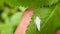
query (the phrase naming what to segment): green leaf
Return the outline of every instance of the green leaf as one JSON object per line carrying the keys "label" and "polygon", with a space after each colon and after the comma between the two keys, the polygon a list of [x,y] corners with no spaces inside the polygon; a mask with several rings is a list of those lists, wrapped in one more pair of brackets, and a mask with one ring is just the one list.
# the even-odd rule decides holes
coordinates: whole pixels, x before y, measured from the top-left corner
{"label": "green leaf", "polygon": [[3,25],[5,26],[1,27],[2,29],[1,30],[1,34],[13,34],[13,28],[8,25]]}
{"label": "green leaf", "polygon": [[7,24],[9,24],[9,19],[7,13],[3,12],[5,13],[2,13],[2,18],[4,19],[4,23]]}
{"label": "green leaf", "polygon": [[12,16],[11,19],[10,23],[13,27],[14,26],[18,25],[21,19],[21,17],[23,13],[22,12],[18,12]]}
{"label": "green leaf", "polygon": [[[42,20],[46,20],[42,22],[41,27],[40,34],[50,34],[54,34],[57,29],[60,28],[60,20],[59,22],[60,18],[60,9],[59,11],[60,7],[59,5],[56,5],[54,9],[51,11],[50,10],[50,14],[46,14],[49,16],[43,15],[46,16],[46,17],[47,18]],[[43,32],[44,32],[45,33],[43,33]]]}
{"label": "green leaf", "polygon": [[[29,26],[28,27],[27,32],[26,30],[26,34],[54,34],[56,30],[60,28],[60,5],[58,3],[57,5],[50,7],[46,8],[48,7],[36,9],[36,12],[35,10],[33,18]],[[34,23],[34,19],[37,15],[38,16],[41,18],[41,22],[40,27],[41,25],[40,31],[38,31],[36,25]]]}
{"label": "green leaf", "polygon": [[0,0],[0,6],[2,6],[5,0]]}
{"label": "green leaf", "polygon": [[37,7],[35,8],[39,7],[38,8],[42,6],[50,5],[51,7],[52,4],[56,4],[59,0],[12,0],[14,1],[10,0],[6,0],[5,2],[11,6],[20,6],[31,7],[35,7],[33,8]]}
{"label": "green leaf", "polygon": [[4,28],[1,32],[1,34],[13,34],[13,30],[9,28],[7,30],[7,27],[4,31]]}
{"label": "green leaf", "polygon": [[46,21],[46,18],[50,13],[53,8],[38,8],[40,9],[36,9],[33,16],[29,26],[28,27],[27,32],[26,30],[26,34],[40,34],[40,33],[37,28],[34,22],[34,18],[35,20],[36,16],[39,16],[42,20],[43,22],[45,18]]}

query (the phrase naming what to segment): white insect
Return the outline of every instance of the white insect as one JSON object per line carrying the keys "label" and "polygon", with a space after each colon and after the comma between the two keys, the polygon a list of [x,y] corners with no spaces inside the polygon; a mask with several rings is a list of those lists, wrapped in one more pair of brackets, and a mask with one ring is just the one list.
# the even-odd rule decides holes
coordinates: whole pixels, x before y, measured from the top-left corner
{"label": "white insect", "polygon": [[40,31],[40,24],[41,20],[37,15],[34,21],[37,27],[38,31]]}

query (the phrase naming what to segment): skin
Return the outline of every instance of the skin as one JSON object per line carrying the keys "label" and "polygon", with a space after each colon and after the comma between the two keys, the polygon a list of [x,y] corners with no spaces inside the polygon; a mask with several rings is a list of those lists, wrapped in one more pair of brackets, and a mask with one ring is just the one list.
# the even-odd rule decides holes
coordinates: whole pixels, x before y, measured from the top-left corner
{"label": "skin", "polygon": [[56,34],[60,34],[60,29],[59,29],[54,33]]}
{"label": "skin", "polygon": [[21,21],[16,30],[14,34],[26,34],[26,32],[27,28],[30,23],[34,10],[33,8],[30,8],[26,9],[26,10],[22,16],[22,17]]}

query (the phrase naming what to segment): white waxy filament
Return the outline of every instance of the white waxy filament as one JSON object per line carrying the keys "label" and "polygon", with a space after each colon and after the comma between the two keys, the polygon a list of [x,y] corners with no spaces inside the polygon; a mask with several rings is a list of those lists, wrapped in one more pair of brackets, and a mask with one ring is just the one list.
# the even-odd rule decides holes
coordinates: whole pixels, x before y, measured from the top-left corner
{"label": "white waxy filament", "polygon": [[41,20],[37,15],[34,21],[37,27],[38,31],[40,31],[40,24]]}

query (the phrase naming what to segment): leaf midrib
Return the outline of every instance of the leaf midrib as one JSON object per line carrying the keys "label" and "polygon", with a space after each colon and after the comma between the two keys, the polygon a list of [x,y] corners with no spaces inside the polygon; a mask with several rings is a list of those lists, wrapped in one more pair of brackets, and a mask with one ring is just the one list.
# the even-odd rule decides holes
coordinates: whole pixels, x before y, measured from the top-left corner
{"label": "leaf midrib", "polygon": [[48,21],[54,14],[56,9],[57,9],[58,5],[56,5],[56,6],[52,11],[45,22],[42,26],[41,28],[43,28]]}

